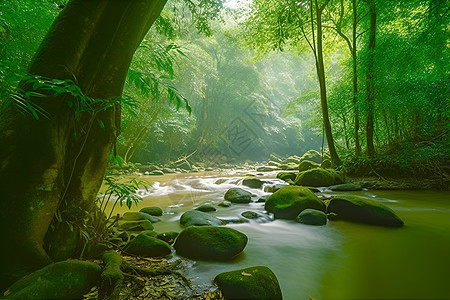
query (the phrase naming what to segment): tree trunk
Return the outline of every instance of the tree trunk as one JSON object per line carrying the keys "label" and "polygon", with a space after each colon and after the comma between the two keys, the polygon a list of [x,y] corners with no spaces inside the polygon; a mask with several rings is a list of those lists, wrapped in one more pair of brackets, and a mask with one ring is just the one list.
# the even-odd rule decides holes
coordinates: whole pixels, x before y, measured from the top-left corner
{"label": "tree trunk", "polygon": [[[34,120],[31,115],[22,115],[12,108],[2,114],[0,126],[0,233],[2,244],[0,255],[0,291],[16,280],[51,261],[43,247],[44,238],[56,212],[75,206],[82,212],[87,211],[92,207],[102,180],[111,148],[120,130],[120,105],[115,104],[110,108],[93,113],[83,113],[77,120],[74,110],[68,106],[69,101],[77,101],[68,96],[60,96],[34,99],[33,101],[49,113],[49,119]],[[87,1],[83,0],[72,0],[58,16],[36,54],[29,68],[29,73],[50,78],[73,79],[87,96],[97,99],[120,99],[125,78],[133,55],[140,42],[164,6],[166,0],[140,0],[132,1],[110,0]],[[82,222],[83,216],[71,216]],[[99,120],[105,125],[99,127]]]}
{"label": "tree trunk", "polygon": [[321,21],[323,8],[319,7],[317,0],[315,0],[316,13],[317,29],[317,55],[316,68],[319,82],[320,90],[322,113],[325,133],[332,163],[333,167],[341,164],[341,161],[336,151],[328,112],[327,97],[325,75],[323,56],[323,44],[322,19]]}
{"label": "tree trunk", "polygon": [[355,137],[355,155],[361,155],[361,148],[359,136],[359,126],[360,128],[359,119],[359,111],[357,105],[358,80],[357,73],[357,21],[358,23],[357,16],[357,5],[356,0],[352,0],[353,12],[352,36],[352,65],[353,87],[353,95],[354,115]]}
{"label": "tree trunk", "polygon": [[373,141],[374,135],[374,102],[375,98],[374,75],[374,55],[376,35],[376,11],[375,0],[370,0],[368,1],[370,13],[370,30],[369,44],[368,63],[368,67],[366,77],[367,82],[366,85],[366,95],[368,111],[366,123],[366,130],[367,152],[367,156],[373,156],[375,152]]}

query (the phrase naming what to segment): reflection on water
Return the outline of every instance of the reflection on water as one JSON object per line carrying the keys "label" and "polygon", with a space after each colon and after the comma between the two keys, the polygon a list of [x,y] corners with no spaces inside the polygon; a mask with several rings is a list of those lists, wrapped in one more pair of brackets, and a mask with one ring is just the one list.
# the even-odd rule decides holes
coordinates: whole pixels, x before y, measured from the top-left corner
{"label": "reflection on water", "polygon": [[[325,226],[316,227],[300,224],[293,221],[277,220],[263,224],[252,220],[247,223],[226,225],[244,233],[250,238],[244,254],[230,262],[192,262],[188,276],[195,278],[194,284],[208,285],[217,274],[225,271],[259,265],[265,265],[272,269],[279,279],[284,299],[308,299],[312,296],[318,299],[450,299],[450,285],[447,280],[450,267],[450,196],[449,192],[417,191],[361,191],[350,193],[373,198],[392,208],[405,222],[405,227],[397,229],[358,224],[341,221],[330,222]],[[223,174],[208,175],[200,174],[194,175],[184,175],[149,177],[153,181],[151,188],[143,194],[145,198],[138,208],[146,206],[160,206],[167,212],[161,217],[162,221],[154,224],[156,232],[181,231],[179,220],[182,213],[205,202],[217,203],[221,202],[226,191],[240,183],[243,175]],[[220,207],[213,214],[218,217],[229,218],[239,217],[242,212],[248,210],[264,213],[263,203],[237,204],[227,208]],[[246,188],[254,194],[253,201],[266,193],[261,189]],[[272,173],[263,178],[270,184],[279,182]],[[328,196],[338,193],[323,190],[323,194]],[[127,210],[121,207],[122,212]]]}

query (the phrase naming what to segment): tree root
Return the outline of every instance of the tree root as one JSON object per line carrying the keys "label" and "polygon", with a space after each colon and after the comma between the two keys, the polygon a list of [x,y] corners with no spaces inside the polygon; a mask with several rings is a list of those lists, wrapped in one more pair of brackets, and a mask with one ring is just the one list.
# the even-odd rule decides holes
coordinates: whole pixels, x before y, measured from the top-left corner
{"label": "tree root", "polygon": [[120,293],[123,287],[123,283],[125,278],[131,279],[134,282],[142,284],[142,279],[138,280],[138,276],[148,277],[152,277],[164,275],[170,275],[179,279],[178,283],[191,289],[191,284],[189,280],[180,273],[173,270],[183,262],[179,260],[161,267],[153,268],[147,268],[141,267],[129,262],[125,261],[120,254],[112,250],[104,252],[103,258],[104,269],[101,275],[100,282],[98,286],[98,299],[104,300],[109,299],[119,299]]}

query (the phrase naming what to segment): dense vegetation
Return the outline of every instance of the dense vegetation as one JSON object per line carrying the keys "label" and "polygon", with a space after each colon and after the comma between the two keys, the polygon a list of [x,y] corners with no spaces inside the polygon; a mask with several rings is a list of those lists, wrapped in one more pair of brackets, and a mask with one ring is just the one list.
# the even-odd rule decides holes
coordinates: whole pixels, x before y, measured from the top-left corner
{"label": "dense vegetation", "polygon": [[[364,1],[348,0],[264,0],[242,1],[237,7],[221,0],[170,0],[120,2],[109,0],[94,2],[56,0],[3,0],[0,4],[0,225],[1,238],[10,246],[2,248],[0,264],[10,267],[13,275],[1,273],[1,290],[14,280],[48,263],[51,246],[75,226],[81,232],[98,217],[97,196],[107,165],[170,163],[185,157],[206,162],[234,163],[267,160],[270,154],[285,156],[303,153],[310,149],[326,148],[334,167],[356,176],[431,178],[440,181],[440,187],[448,188],[450,164],[450,143],[449,2],[438,0]],[[17,226],[18,220],[24,219],[27,226]],[[18,231],[17,237],[12,237],[8,231]],[[6,259],[14,253],[15,260]]]}

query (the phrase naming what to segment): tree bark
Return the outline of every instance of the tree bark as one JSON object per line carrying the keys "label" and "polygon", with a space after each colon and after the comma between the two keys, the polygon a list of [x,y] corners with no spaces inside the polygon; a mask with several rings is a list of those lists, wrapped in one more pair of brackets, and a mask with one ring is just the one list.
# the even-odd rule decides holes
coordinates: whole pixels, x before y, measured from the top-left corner
{"label": "tree bark", "polygon": [[375,97],[374,74],[374,55],[376,36],[376,9],[375,0],[368,0],[369,7],[370,13],[370,34],[369,38],[368,55],[368,65],[366,77],[366,96],[368,112],[367,117],[365,129],[366,129],[367,155],[372,157],[375,153],[375,150],[373,142],[374,134],[374,105]]}
{"label": "tree bark", "polygon": [[[50,97],[31,100],[49,113],[49,119],[35,120],[31,115],[23,115],[13,108],[0,115],[0,230],[1,249],[0,256],[0,291],[16,280],[51,261],[43,247],[43,242],[55,213],[71,207],[77,207],[82,211],[89,211],[93,204],[102,181],[111,148],[120,130],[120,105],[116,104],[107,109],[96,112],[84,112],[76,119],[74,109],[69,107],[68,101],[77,101],[68,96]],[[86,95],[95,99],[120,99],[125,78],[134,52],[151,25],[164,7],[166,0],[140,0],[132,1],[110,0],[87,1],[83,0],[72,0],[58,16],[36,54],[29,68],[29,73],[43,77],[74,80]],[[82,220],[83,215],[75,217]],[[99,126],[100,120],[105,126]]]}
{"label": "tree bark", "polygon": [[352,34],[352,47],[351,51],[352,57],[352,65],[353,87],[353,94],[354,116],[355,143],[355,154],[359,156],[361,153],[361,146],[359,136],[359,126],[360,128],[359,119],[359,111],[357,105],[358,80],[357,71],[357,21],[358,23],[357,16],[357,4],[356,0],[352,0],[353,13]]}
{"label": "tree bark", "polygon": [[316,15],[317,31],[317,54],[316,67],[319,83],[320,88],[321,104],[323,120],[324,128],[331,159],[333,167],[341,164],[341,161],[338,155],[335,147],[334,140],[332,134],[331,124],[329,119],[327,99],[326,85],[324,65],[323,56],[323,38],[322,21],[322,17],[323,7],[319,7],[317,0],[315,0]]}

